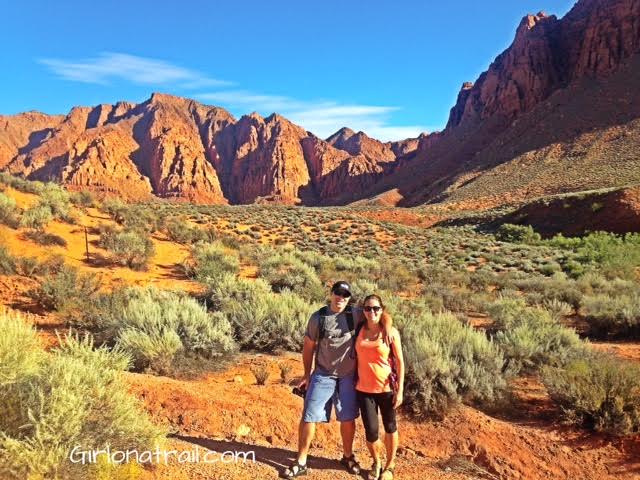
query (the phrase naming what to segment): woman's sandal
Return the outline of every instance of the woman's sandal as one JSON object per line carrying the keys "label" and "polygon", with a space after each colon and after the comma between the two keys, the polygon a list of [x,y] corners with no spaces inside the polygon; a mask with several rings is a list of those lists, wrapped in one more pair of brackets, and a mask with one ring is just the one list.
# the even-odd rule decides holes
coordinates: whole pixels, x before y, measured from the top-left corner
{"label": "woman's sandal", "polygon": [[367,476],[367,480],[378,480],[380,477],[381,472],[381,468],[382,468],[380,463],[374,463],[374,465],[373,463],[370,471],[369,471]]}
{"label": "woman's sandal", "polygon": [[[381,480],[393,480],[394,476],[394,467],[386,467],[382,472],[379,478]],[[384,475],[387,474],[389,475]]]}
{"label": "woman's sandal", "polygon": [[346,467],[347,471],[352,474],[357,475],[359,474],[361,470],[360,466],[355,458],[355,455],[352,455],[348,457],[344,457],[340,461],[341,464]]}
{"label": "woman's sandal", "polygon": [[282,474],[282,478],[288,479],[292,479],[300,476],[308,474],[308,469],[306,465],[300,465],[297,461],[290,466],[290,467],[286,468]]}

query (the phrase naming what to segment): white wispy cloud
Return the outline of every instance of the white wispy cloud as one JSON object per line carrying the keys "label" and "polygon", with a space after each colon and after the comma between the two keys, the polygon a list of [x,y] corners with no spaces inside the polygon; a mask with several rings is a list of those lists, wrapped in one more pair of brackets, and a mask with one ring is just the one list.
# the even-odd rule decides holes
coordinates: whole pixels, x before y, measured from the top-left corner
{"label": "white wispy cloud", "polygon": [[352,104],[343,104],[333,101],[303,101],[285,96],[259,94],[243,90],[228,90],[216,92],[198,94],[194,96],[203,101],[212,102],[218,105],[233,109],[257,111],[264,115],[277,112],[309,131],[322,138],[326,138],[341,128],[346,126],[356,131],[362,131],[375,138],[383,141],[398,140],[411,137],[416,137],[421,133],[427,131],[427,127],[420,125],[393,125],[390,118],[391,113],[401,108],[392,106],[379,106]]}
{"label": "white wispy cloud", "polygon": [[51,69],[56,75],[67,80],[80,82],[106,85],[115,80],[122,80],[141,85],[170,85],[185,88],[194,88],[219,87],[231,85],[231,82],[210,78],[196,71],[178,66],[162,60],[142,57],[121,53],[105,52],[94,58],[76,61],[49,58],[37,60]]}
{"label": "white wispy cloud", "polygon": [[397,140],[416,136],[428,130],[424,125],[397,125],[392,122],[392,113],[401,109],[394,106],[380,106],[342,103],[329,100],[301,100],[286,96],[265,94],[237,89],[227,89],[235,83],[212,78],[200,72],[179,66],[163,60],[143,57],[122,53],[105,52],[93,58],[82,60],[65,60],[57,58],[38,59],[40,63],[47,66],[57,76],[70,81],[107,85],[114,81],[126,81],[134,84],[183,89],[216,89],[211,92],[189,95],[195,98],[242,113],[256,111],[264,115],[276,112],[322,138],[326,138],[344,126],[356,131],[363,131],[367,134],[382,141]]}

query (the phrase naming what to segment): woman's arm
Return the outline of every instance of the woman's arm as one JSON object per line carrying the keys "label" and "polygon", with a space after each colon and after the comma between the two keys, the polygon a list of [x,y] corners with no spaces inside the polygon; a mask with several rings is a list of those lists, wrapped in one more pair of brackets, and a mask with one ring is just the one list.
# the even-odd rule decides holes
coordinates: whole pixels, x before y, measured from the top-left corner
{"label": "woman's arm", "polygon": [[394,408],[398,408],[402,404],[403,400],[405,370],[405,366],[402,349],[400,336],[398,332],[395,330],[391,347],[393,350],[395,361],[398,380],[398,389],[394,397]]}

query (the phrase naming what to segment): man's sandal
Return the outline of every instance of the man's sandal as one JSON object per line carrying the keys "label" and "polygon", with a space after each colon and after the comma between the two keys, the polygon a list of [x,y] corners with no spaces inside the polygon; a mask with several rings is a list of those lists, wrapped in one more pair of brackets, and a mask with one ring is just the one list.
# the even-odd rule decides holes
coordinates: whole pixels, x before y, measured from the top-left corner
{"label": "man's sandal", "polygon": [[361,470],[360,466],[355,458],[355,455],[352,455],[348,457],[344,457],[339,462],[346,468],[348,472],[355,475],[359,474]]}
{"label": "man's sandal", "polygon": [[380,476],[380,480],[393,480],[394,476],[394,467],[388,467],[383,470]]}
{"label": "man's sandal", "polygon": [[300,465],[297,461],[289,467],[284,470],[281,477],[285,479],[292,479],[304,475],[308,474],[308,469],[306,465]]}
{"label": "man's sandal", "polygon": [[369,471],[367,476],[367,480],[378,480],[380,477],[381,472],[381,468],[382,468],[380,463],[374,463],[374,465],[373,463],[370,471]]}

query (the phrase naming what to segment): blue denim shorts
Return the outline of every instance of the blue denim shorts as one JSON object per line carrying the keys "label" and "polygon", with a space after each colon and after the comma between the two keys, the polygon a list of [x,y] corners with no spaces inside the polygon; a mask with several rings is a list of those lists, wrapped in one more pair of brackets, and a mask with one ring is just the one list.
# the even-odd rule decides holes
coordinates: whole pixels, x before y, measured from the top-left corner
{"label": "blue denim shorts", "polygon": [[316,370],[312,373],[304,402],[303,421],[308,423],[329,422],[331,417],[332,406],[335,406],[337,420],[341,422],[355,420],[359,415],[359,411],[355,386],[355,373],[342,377],[337,377],[324,374]]}

